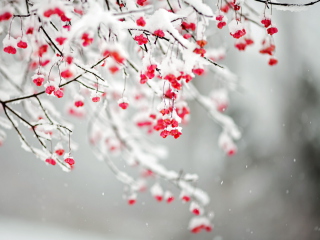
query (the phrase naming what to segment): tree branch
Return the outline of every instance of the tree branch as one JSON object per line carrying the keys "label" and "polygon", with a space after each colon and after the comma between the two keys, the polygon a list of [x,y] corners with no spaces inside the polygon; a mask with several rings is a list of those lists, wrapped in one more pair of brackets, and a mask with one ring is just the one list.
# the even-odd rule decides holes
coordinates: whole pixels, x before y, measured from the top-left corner
{"label": "tree branch", "polygon": [[[298,7],[301,7],[313,5],[319,2],[320,2],[320,0],[318,0],[304,4],[296,4],[286,3],[282,3],[267,1],[267,4],[273,5],[284,6],[291,7],[289,6],[296,7],[294,6]],[[266,1],[262,0],[253,0],[259,2],[266,4]]]}

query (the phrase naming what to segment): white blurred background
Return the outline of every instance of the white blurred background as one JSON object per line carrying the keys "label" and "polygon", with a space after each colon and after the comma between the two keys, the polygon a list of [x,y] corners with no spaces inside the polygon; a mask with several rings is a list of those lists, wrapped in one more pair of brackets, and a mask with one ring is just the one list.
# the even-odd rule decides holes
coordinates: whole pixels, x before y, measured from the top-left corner
{"label": "white blurred background", "polygon": [[[148,194],[141,194],[136,205],[130,207],[122,197],[123,186],[114,176],[104,163],[97,161],[91,152],[86,137],[86,122],[77,121],[74,138],[81,147],[74,155],[78,166],[70,173],[62,172],[60,168],[48,166],[20,148],[20,143],[14,131],[8,132],[8,138],[0,150],[0,240],[76,239],[109,240],[186,240],[197,239],[232,240],[236,239],[261,240],[279,239],[298,240],[304,239],[313,240],[320,239],[320,63],[320,20],[319,16],[320,4],[310,7],[308,11],[295,13],[278,11],[272,12],[280,32],[275,35],[279,65],[272,67],[268,66],[266,57],[258,53],[263,35],[261,30],[253,27],[252,31],[258,31],[255,45],[244,52],[240,52],[232,46],[233,42],[225,29],[225,38],[229,43],[228,57],[222,62],[240,77],[240,90],[231,94],[231,105],[227,112],[241,128],[244,137],[238,142],[239,152],[233,157],[226,157],[217,146],[217,137],[220,130],[195,103],[191,103],[191,123],[184,127],[182,138],[175,140],[158,141],[170,148],[170,156],[164,165],[178,171],[182,169],[200,176],[199,186],[209,193],[211,200],[209,208],[214,211],[214,230],[210,233],[191,234],[187,229],[188,222],[191,216],[187,206],[176,201],[169,205],[165,203],[158,203]],[[205,77],[193,80],[204,94],[213,77],[209,74]]]}

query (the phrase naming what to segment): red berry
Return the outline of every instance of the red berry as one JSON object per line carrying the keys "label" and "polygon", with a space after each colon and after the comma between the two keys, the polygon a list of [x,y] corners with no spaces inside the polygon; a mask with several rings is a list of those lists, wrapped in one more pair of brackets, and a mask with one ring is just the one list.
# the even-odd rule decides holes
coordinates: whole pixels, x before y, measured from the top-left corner
{"label": "red berry", "polygon": [[52,165],[56,165],[56,161],[54,159],[50,158],[46,159],[45,162],[47,162],[47,163]]}
{"label": "red berry", "polygon": [[266,19],[261,20],[261,23],[265,26],[263,27],[268,28],[271,24],[271,19],[264,18]]}
{"label": "red berry", "polygon": [[55,13],[54,10],[50,9],[48,11],[47,9],[44,13],[44,16],[48,18]]}
{"label": "red berry", "polygon": [[189,25],[189,29],[192,29],[190,30],[195,31],[196,27],[196,24],[194,23],[190,23]]}
{"label": "red berry", "polygon": [[93,42],[93,38],[89,37],[89,34],[87,33],[83,33],[81,39],[83,40],[82,45],[86,47],[87,46],[88,46]]}
{"label": "red berry", "polygon": [[195,42],[202,48],[207,44],[207,41],[205,40],[199,40]]}
{"label": "red berry", "polygon": [[72,20],[64,15],[61,16],[60,17],[61,21],[65,22],[70,21]]}
{"label": "red berry", "polygon": [[278,29],[275,27],[271,27],[267,29],[268,34],[271,35],[272,35],[278,32]]}
{"label": "red berry", "polygon": [[191,71],[195,74],[201,76],[199,75],[203,75],[204,71],[204,69],[198,68],[199,69],[194,69]]}
{"label": "red berry", "polygon": [[100,101],[100,97],[98,96],[94,96],[96,97],[92,97],[92,102],[99,102]]}
{"label": "red berry", "polygon": [[143,34],[142,34],[135,36],[134,39],[139,45],[147,44],[148,43],[148,39],[146,37],[145,38]]}
{"label": "red berry", "polygon": [[150,114],[149,117],[153,119],[156,119],[156,115],[154,114]]}
{"label": "red berry", "polygon": [[65,152],[64,149],[59,149],[55,150],[55,152],[58,156],[62,156],[64,153]]}
{"label": "red berry", "polygon": [[161,131],[160,135],[162,138],[166,138],[169,134],[169,131],[165,130]]}
{"label": "red berry", "polygon": [[55,91],[55,87],[51,85],[49,85],[48,87],[47,85],[45,92],[48,94],[53,94],[51,93]]}
{"label": "red berry", "polygon": [[63,45],[66,39],[67,41],[67,38],[63,37],[57,37],[55,40],[60,44],[58,45]]}
{"label": "red berry", "polygon": [[71,70],[67,69],[61,72],[61,77],[68,79],[66,78],[72,78],[73,76],[73,72]]}
{"label": "red berry", "polygon": [[62,98],[64,96],[64,92],[63,94],[62,88],[59,89],[54,91],[54,95],[59,98]]}
{"label": "red berry", "polygon": [[174,201],[174,198],[175,197],[171,196],[167,198],[167,203],[172,203],[170,202]]}
{"label": "red berry", "polygon": [[190,34],[185,34],[182,36],[186,39],[188,39],[192,37],[192,35]]}
{"label": "red berry", "polygon": [[73,60],[73,57],[71,56],[67,56],[65,60],[69,65],[72,64]]}
{"label": "red berry", "polygon": [[73,166],[75,163],[74,159],[69,157],[70,158],[65,158],[67,159],[63,160],[71,166]]}
{"label": "red berry", "polygon": [[136,199],[128,199],[128,204],[130,205],[134,205],[136,203]]}
{"label": "red berry", "polygon": [[240,51],[244,51],[246,48],[247,44],[243,42],[237,42],[239,43],[235,43],[235,47]]}
{"label": "red berry", "polygon": [[230,156],[231,156],[235,155],[237,150],[235,149],[237,148],[231,148],[227,151],[227,155]]}
{"label": "red berry", "polygon": [[45,44],[41,46],[40,45],[38,52],[38,53],[41,58],[45,52],[46,54],[48,47],[49,46]]}
{"label": "red berry", "polygon": [[29,27],[26,32],[27,36],[29,34],[33,34],[34,28],[33,27]]}
{"label": "red berry", "polygon": [[227,109],[228,105],[228,103],[219,102],[217,105],[217,109],[219,112],[223,112]]}
{"label": "red berry", "polygon": [[46,66],[49,62],[50,64],[50,60],[48,59],[47,59],[43,61],[41,59],[40,61],[40,65],[42,66]]}
{"label": "red berry", "polygon": [[114,59],[115,60],[119,63],[121,64],[122,63],[125,61],[125,58],[120,55],[119,52],[115,51],[111,52],[110,53],[110,54]]}
{"label": "red berry", "polygon": [[1,15],[0,16],[0,23],[2,21],[6,21],[10,19],[11,19],[12,15],[13,17],[12,13],[8,12],[6,12]]}
{"label": "red berry", "polygon": [[57,7],[58,8],[56,8],[53,10],[53,14],[57,14],[59,17],[60,15],[60,17],[65,15],[64,11]]}
{"label": "red berry", "polygon": [[42,77],[38,77],[34,79],[33,80],[33,81],[37,86],[41,86],[43,84],[44,80],[44,78]]}
{"label": "red berry", "polygon": [[137,0],[137,4],[141,6],[144,6],[147,0]]}
{"label": "red berry", "polygon": [[17,47],[22,48],[24,49],[28,47],[28,46],[27,42],[25,42],[21,40],[17,43]]}
{"label": "red berry", "polygon": [[232,34],[231,32],[230,35],[232,36],[237,39],[238,39],[246,34],[246,30],[244,29],[240,30],[238,30],[234,33]]}
{"label": "red berry", "polygon": [[125,102],[121,102],[120,104],[119,102],[119,107],[120,107],[125,110],[126,109],[128,108],[129,104]]}
{"label": "red berry", "polygon": [[220,9],[222,12],[227,13],[228,13],[228,12],[230,8],[228,4],[225,5],[220,8]]}
{"label": "red berry", "polygon": [[279,61],[275,58],[270,58],[268,64],[271,66],[276,65],[278,62]]}
{"label": "red berry", "polygon": [[81,15],[85,14],[84,13],[82,9],[74,8],[74,12],[79,14]]}
{"label": "red berry", "polygon": [[160,202],[161,200],[162,202],[163,198],[161,195],[156,195],[154,196],[156,200]]}
{"label": "red berry", "polygon": [[191,200],[190,196],[184,195],[181,197],[181,200],[185,202],[189,202]]}
{"label": "red berry", "polygon": [[10,54],[16,54],[16,48],[15,48],[11,46],[8,46],[3,48],[4,52],[6,52]]}
{"label": "red berry", "polygon": [[216,15],[216,20],[220,22],[223,20],[224,16],[222,15],[218,15],[217,17]]}
{"label": "red berry", "polygon": [[148,80],[147,76],[144,74],[140,74],[140,82],[141,84],[145,84]]}
{"label": "red berry", "polygon": [[196,215],[200,215],[200,210],[196,208],[192,210],[192,213]]}
{"label": "red berry", "polygon": [[192,234],[193,233],[199,233],[201,231],[202,227],[203,226],[198,226],[191,229]]}
{"label": "red berry", "polygon": [[144,27],[146,24],[146,23],[143,17],[141,17],[137,19],[136,22],[137,25],[140,26]]}
{"label": "red berry", "polygon": [[162,30],[158,29],[159,30],[154,31],[154,35],[158,37],[162,38],[166,35],[165,34]]}
{"label": "red berry", "polygon": [[84,106],[84,102],[80,100],[78,101],[77,101],[73,104],[77,107],[81,107]]}
{"label": "red berry", "polygon": [[195,48],[193,52],[197,54],[199,54],[203,57],[206,52],[206,50],[202,48]]}
{"label": "red berry", "polygon": [[70,31],[71,25],[64,25],[63,28],[68,29],[66,30]]}
{"label": "red berry", "polygon": [[273,53],[275,50],[275,45],[271,44],[270,45],[260,50],[261,55],[262,54],[266,54],[273,55]]}
{"label": "red berry", "polygon": [[207,232],[211,232],[212,230],[212,226],[208,225],[206,227],[205,225],[205,229]]}
{"label": "red berry", "polygon": [[113,74],[114,74],[119,71],[119,67],[117,66],[113,66],[109,67],[110,72]]}
{"label": "red berry", "polygon": [[221,29],[225,26],[226,26],[226,22],[218,22],[217,25],[218,28]]}
{"label": "red berry", "polygon": [[235,11],[239,11],[241,7],[238,5],[234,5],[234,9]]}
{"label": "red berry", "polygon": [[249,38],[245,38],[245,41],[247,45],[251,45],[255,43],[254,42],[253,40]]}

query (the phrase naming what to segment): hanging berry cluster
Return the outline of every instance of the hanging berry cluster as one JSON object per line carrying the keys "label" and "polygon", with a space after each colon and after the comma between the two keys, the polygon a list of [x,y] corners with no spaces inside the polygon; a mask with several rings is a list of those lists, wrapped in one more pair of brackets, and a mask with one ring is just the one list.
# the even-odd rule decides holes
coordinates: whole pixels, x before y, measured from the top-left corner
{"label": "hanging berry cluster", "polygon": [[[163,138],[170,136],[178,140],[182,135],[182,126],[188,123],[191,115],[188,103],[193,100],[203,107],[210,117],[221,126],[222,130],[218,139],[218,145],[226,155],[231,156],[237,152],[236,140],[240,138],[241,134],[233,120],[226,115],[229,104],[228,93],[236,88],[237,77],[225,67],[216,62],[225,58],[224,40],[219,47],[216,35],[206,31],[214,29],[223,33],[228,28],[227,36],[235,39],[234,45],[240,52],[254,44],[250,23],[258,25],[266,33],[259,53],[269,56],[269,65],[276,65],[274,35],[279,32],[267,10],[272,10],[272,2],[263,2],[265,9],[259,21],[255,20],[256,12],[241,0],[222,1],[218,0],[216,13],[205,2],[194,0],[170,0],[164,1],[130,0],[83,1],[53,0],[27,1],[0,1],[0,36],[3,40],[1,47],[1,77],[0,100],[1,110],[0,127],[8,128],[13,127],[21,141],[24,149],[32,153],[49,165],[60,165],[66,172],[74,168],[75,161],[71,154],[77,146],[70,137],[74,127],[64,119],[64,112],[76,118],[87,118],[89,124],[88,139],[97,158],[103,160],[117,176],[129,189],[126,196],[129,204],[134,205],[137,200],[137,191],[147,190],[147,184],[124,171],[119,170],[114,163],[115,159],[125,159],[128,166],[139,167],[144,173],[144,177],[155,176],[155,182],[149,191],[158,202],[165,200],[168,204],[175,199],[173,191],[163,191],[159,180],[170,182],[181,191],[180,198],[183,202],[191,202],[189,211],[197,217],[191,219],[189,227],[191,232],[212,231],[211,219],[204,207],[210,202],[207,194],[195,186],[196,178],[167,169],[158,161],[166,155],[162,148],[150,142],[143,130],[150,134],[156,132]],[[209,75],[210,70],[215,75],[207,84],[208,96],[201,94],[193,83],[198,81],[198,76]],[[17,119],[33,133],[39,147],[34,146],[24,134],[23,128],[16,123]],[[20,114],[13,103],[20,103],[26,114]],[[0,128],[0,147],[3,143],[6,135]],[[12,71],[13,67],[20,71]]]}

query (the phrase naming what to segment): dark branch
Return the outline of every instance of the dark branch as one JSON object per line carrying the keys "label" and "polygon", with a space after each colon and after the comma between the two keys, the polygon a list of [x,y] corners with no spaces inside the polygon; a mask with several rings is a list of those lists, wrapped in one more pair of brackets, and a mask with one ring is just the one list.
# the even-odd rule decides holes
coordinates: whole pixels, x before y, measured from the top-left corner
{"label": "dark branch", "polygon": [[[12,99],[5,101],[2,102],[5,104],[21,100],[30,99],[28,98],[36,97],[45,93],[45,90],[34,94],[33,94],[25,96]],[[85,72],[81,74],[80,74],[76,77],[74,79],[70,80],[63,84],[60,84],[59,87],[61,87],[78,80],[81,76],[87,72],[87,70],[84,70]],[[102,62],[109,57],[109,55],[103,58],[95,64],[90,67],[91,69],[95,67],[101,63]],[[86,86],[85,84],[84,86]]]}
{"label": "dark branch", "polygon": [[42,28],[42,30],[46,36],[53,46],[59,53],[61,57],[63,57],[63,53],[62,52],[56,45],[51,38],[47,33],[43,27],[42,25],[40,28],[41,30]]}
{"label": "dark branch", "polygon": [[[301,7],[313,5],[319,2],[320,2],[320,0],[318,0],[304,4],[297,4],[283,3],[279,3],[268,1],[267,0],[267,4],[273,5],[284,6],[291,7],[289,6],[296,7],[294,6],[299,7]],[[259,2],[266,4],[266,1],[262,0],[253,0]]]}
{"label": "dark branch", "polygon": [[108,11],[110,11],[109,1],[107,0],[105,0],[107,7]]}
{"label": "dark branch", "polygon": [[25,0],[26,4],[26,6],[28,14],[30,14],[29,5],[29,4],[28,0]]}

